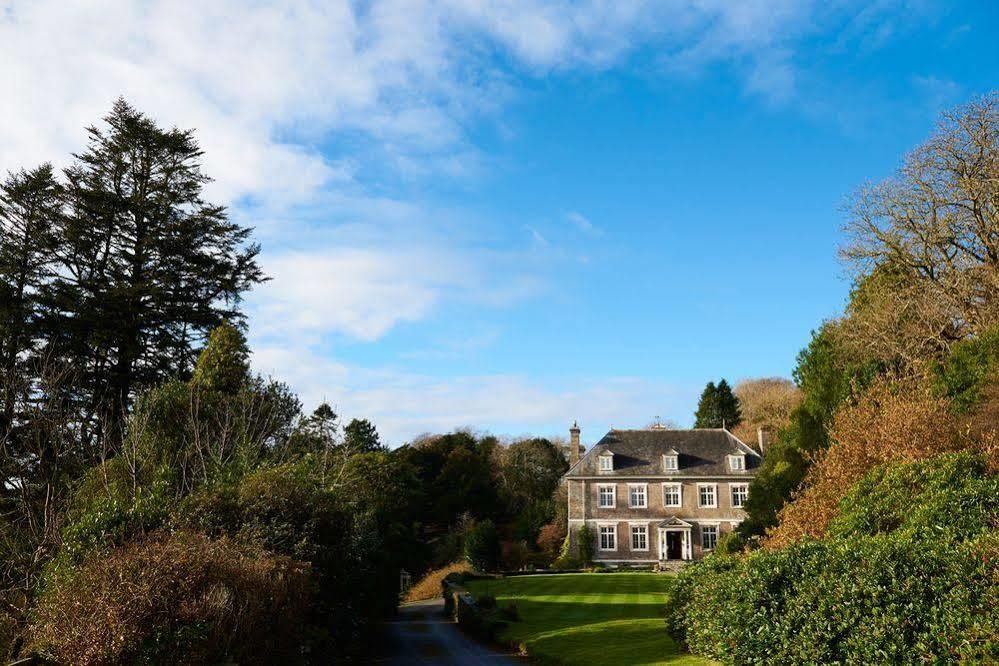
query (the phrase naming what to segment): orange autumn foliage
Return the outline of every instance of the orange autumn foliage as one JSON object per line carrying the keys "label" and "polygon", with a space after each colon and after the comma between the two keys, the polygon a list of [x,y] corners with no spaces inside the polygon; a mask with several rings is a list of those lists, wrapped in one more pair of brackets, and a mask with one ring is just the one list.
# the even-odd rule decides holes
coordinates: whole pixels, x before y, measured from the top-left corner
{"label": "orange autumn foliage", "polygon": [[950,412],[948,400],[934,397],[915,381],[896,383],[882,381],[869,388],[857,401],[844,407],[835,415],[830,432],[832,443],[828,449],[815,455],[801,487],[778,514],[778,524],[767,532],[763,545],[771,549],[780,548],[795,542],[822,537],[839,509],[839,504],[852,485],[862,478],[872,467],[889,462],[921,460],[944,452],[963,449],[978,443],[968,435],[961,421]]}
{"label": "orange autumn foliage", "polygon": [[473,570],[466,561],[462,560],[448,565],[440,569],[435,570],[428,573],[408,590],[404,599],[406,603],[426,600],[440,597],[442,593],[442,580],[451,573],[465,573]]}

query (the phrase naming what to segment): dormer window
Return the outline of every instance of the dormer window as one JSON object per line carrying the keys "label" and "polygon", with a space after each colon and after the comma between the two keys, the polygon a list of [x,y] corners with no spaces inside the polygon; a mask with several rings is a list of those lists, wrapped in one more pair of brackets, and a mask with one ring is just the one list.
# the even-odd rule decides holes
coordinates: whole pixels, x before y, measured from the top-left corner
{"label": "dormer window", "polygon": [[678,471],[679,467],[678,461],[679,457],[678,452],[672,449],[663,454],[663,467],[666,472],[673,472]]}
{"label": "dormer window", "polygon": [[745,471],[746,468],[745,463],[745,454],[737,454],[728,456],[730,470],[738,472]]}
{"label": "dormer window", "polygon": [[608,472],[613,471],[613,454],[604,454],[598,457],[599,463],[599,470],[602,472]]}

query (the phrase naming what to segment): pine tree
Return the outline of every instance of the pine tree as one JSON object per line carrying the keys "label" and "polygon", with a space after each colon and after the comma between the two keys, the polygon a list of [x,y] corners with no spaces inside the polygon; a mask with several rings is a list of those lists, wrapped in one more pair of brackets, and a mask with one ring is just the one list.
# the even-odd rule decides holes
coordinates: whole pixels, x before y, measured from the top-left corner
{"label": "pine tree", "polygon": [[741,413],[738,399],[734,394],[730,386],[724,378],[718,384],[716,390],[716,397],[718,414],[720,418],[720,423],[717,427],[724,427],[730,430],[741,422]]}
{"label": "pine tree", "polygon": [[363,453],[376,451],[382,448],[379,436],[375,427],[368,419],[354,419],[344,428],[344,443],[348,450],[353,453]]}
{"label": "pine tree", "polygon": [[724,378],[716,386],[714,382],[708,383],[701,395],[695,415],[695,428],[734,428],[741,420],[739,403],[730,386]]}
{"label": "pine tree", "polygon": [[713,380],[705,386],[700,397],[695,415],[694,428],[709,428],[720,427],[713,424],[720,423],[720,418],[717,411],[717,390]]}
{"label": "pine tree", "polygon": [[61,225],[57,256],[61,264],[52,288],[61,316],[52,322],[51,352],[69,361],[83,373],[78,399],[84,422],[83,434],[106,423],[115,428],[137,391],[170,377],[190,374],[198,349],[210,331],[226,320],[241,325],[243,316],[237,307],[244,292],[264,279],[256,262],[259,246],[248,243],[250,230],[229,221],[224,207],[203,201],[202,188],[210,179],[200,170],[202,153],[190,130],[163,129],[119,98],[105,121],[106,127],[89,127],[89,145],[66,171],[66,214]]}
{"label": "pine tree", "polygon": [[0,367],[3,396],[0,433],[7,433],[13,422],[17,395],[22,392],[25,377],[30,375],[26,367],[37,340],[39,322],[42,317],[44,286],[50,271],[53,247],[53,227],[59,215],[59,187],[50,164],[45,164],[33,170],[10,174],[0,186],[0,329]]}

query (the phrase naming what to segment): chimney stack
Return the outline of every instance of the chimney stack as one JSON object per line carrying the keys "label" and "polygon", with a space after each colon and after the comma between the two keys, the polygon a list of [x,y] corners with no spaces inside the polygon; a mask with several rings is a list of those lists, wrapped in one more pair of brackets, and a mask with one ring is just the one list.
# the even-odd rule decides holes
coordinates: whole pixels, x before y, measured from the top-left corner
{"label": "chimney stack", "polygon": [[580,460],[580,454],[579,450],[580,446],[580,429],[577,422],[575,421],[570,429],[569,460],[570,467],[574,466]]}
{"label": "chimney stack", "polygon": [[765,447],[768,443],[769,439],[769,431],[763,427],[758,427],[758,446],[761,457],[765,452]]}

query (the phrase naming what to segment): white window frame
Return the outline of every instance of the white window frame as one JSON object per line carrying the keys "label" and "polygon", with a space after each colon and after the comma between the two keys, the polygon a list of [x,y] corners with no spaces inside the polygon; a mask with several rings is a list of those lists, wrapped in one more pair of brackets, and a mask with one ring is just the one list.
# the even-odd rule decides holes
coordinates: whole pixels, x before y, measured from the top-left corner
{"label": "white window frame", "polygon": [[[617,524],[606,524],[598,524],[597,534],[598,542],[598,550],[606,552],[617,550]],[[610,530],[607,533],[611,538],[613,545],[612,547],[604,547],[604,542],[605,530]]]}
{"label": "white window frame", "polygon": [[[736,483],[734,484],[730,484],[730,493],[731,505],[735,508],[743,508],[748,500],[749,490],[749,483]],[[742,504],[736,504],[735,493],[737,489],[743,489],[744,497]]]}
{"label": "white window frame", "polygon": [[[663,495],[663,504],[664,508],[682,508],[683,504],[683,483],[662,483]],[[668,504],[666,500],[666,495],[667,489],[675,489],[677,494],[677,504]]]}
{"label": "white window frame", "polygon": [[[632,551],[649,551],[649,533],[648,526],[643,524],[644,525],[630,525],[630,531],[631,541],[630,543]],[[641,534],[644,539],[645,547],[636,547],[635,545],[636,535]]]}
{"label": "white window frame", "polygon": [[[635,484],[628,484],[628,494],[629,508],[641,508],[643,509],[648,508],[649,503],[648,500],[648,484],[642,483],[637,483]],[[633,490],[641,487],[643,504],[634,504]]]}
{"label": "white window frame", "polygon": [[[717,548],[717,544],[720,533],[719,525],[700,525],[700,538],[702,550],[709,551]],[[709,548],[705,543],[706,530],[711,530],[713,535],[714,544]]]}
{"label": "white window frame", "polygon": [[663,456],[663,466],[665,472],[675,472],[679,470],[678,455],[667,454]]}
{"label": "white window frame", "polygon": [[[597,488],[598,500],[598,508],[603,509],[611,509],[616,508],[616,484],[598,484]],[[611,493],[611,502],[608,506],[602,503],[603,499],[601,491],[605,489],[610,489]]]}
{"label": "white window frame", "polygon": [[602,454],[598,457],[599,463],[599,472],[609,472],[613,471],[613,456],[608,454]]}
{"label": "white window frame", "polygon": [[[737,455],[728,455],[729,468],[731,471],[742,472],[746,470],[746,455],[735,454]],[[736,464],[737,460],[739,464],[738,468]]]}
{"label": "white window frame", "polygon": [[[718,483],[697,483],[697,506],[700,508],[718,508]],[[711,487],[712,491],[713,502],[710,504],[705,504],[702,497],[702,489]]]}

